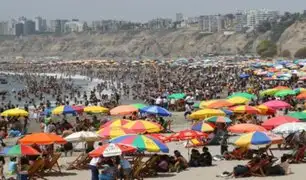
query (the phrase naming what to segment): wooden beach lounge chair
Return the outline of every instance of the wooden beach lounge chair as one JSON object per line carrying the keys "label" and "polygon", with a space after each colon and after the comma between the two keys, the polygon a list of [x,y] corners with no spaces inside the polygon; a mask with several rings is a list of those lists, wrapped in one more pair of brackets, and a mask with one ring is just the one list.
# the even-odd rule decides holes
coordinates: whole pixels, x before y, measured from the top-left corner
{"label": "wooden beach lounge chair", "polygon": [[35,161],[34,162],[30,167],[28,171],[29,180],[30,179],[34,179],[38,178],[43,179],[47,179],[45,178],[44,178],[41,174],[44,167],[45,163],[43,159],[39,159]]}
{"label": "wooden beach lounge chair", "polygon": [[143,176],[142,171],[144,164],[142,161],[142,157],[138,157],[140,158],[136,158],[134,161],[133,166],[131,173],[131,175],[132,179],[143,180]]}
{"label": "wooden beach lounge chair", "polygon": [[83,153],[82,153],[72,162],[68,163],[68,165],[67,170],[71,170],[76,169],[80,170],[86,168],[91,159],[88,155],[89,154]]}
{"label": "wooden beach lounge chair", "polygon": [[47,163],[46,162],[44,168],[47,173],[49,172],[53,172],[51,171],[61,173],[61,169],[58,163],[58,161],[61,155],[61,153],[56,153],[51,156],[51,160]]}
{"label": "wooden beach lounge chair", "polygon": [[160,157],[158,155],[154,155],[146,161],[143,165],[141,169],[142,175],[147,177],[148,176],[156,176],[157,174],[157,161],[158,161]]}

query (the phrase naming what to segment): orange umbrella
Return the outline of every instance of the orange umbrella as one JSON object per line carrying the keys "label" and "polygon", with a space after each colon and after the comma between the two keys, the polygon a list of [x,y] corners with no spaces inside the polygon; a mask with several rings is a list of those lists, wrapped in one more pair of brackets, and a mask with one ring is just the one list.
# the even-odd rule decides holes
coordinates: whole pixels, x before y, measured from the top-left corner
{"label": "orange umbrella", "polygon": [[128,115],[133,113],[134,112],[138,112],[138,109],[133,106],[129,105],[122,105],[118,106],[110,110],[110,114],[113,115]]}
{"label": "orange umbrella", "polygon": [[262,131],[266,132],[267,130],[263,127],[258,125],[252,124],[242,123],[244,124],[238,124],[228,127],[228,131],[234,133],[247,133],[257,131]]}
{"label": "orange umbrella", "polygon": [[306,99],[306,92],[304,92],[300,94],[297,96],[297,99]]}
{"label": "orange umbrella", "polygon": [[57,135],[52,133],[32,133],[34,134],[27,135],[21,139],[19,141],[20,144],[35,144],[42,145],[55,144],[53,143],[60,144],[65,144],[67,141],[60,136]]}
{"label": "orange umbrella", "polygon": [[278,86],[272,89],[284,90],[291,89],[289,87],[283,86]]}
{"label": "orange umbrella", "polygon": [[234,105],[234,104],[226,100],[221,99],[219,100],[213,100],[206,103],[203,103],[203,106],[207,108],[212,108],[216,109],[224,107],[229,107]]}

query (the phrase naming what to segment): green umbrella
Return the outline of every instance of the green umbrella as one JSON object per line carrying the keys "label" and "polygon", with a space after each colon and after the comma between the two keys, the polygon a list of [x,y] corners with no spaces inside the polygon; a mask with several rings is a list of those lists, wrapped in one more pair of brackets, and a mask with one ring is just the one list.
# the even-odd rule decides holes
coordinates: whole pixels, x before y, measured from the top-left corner
{"label": "green umbrella", "polygon": [[228,97],[229,100],[229,98],[238,97],[243,97],[249,99],[255,99],[256,97],[257,96],[249,93],[243,92],[237,92],[233,94]]}
{"label": "green umbrella", "polygon": [[170,99],[184,99],[186,95],[183,93],[175,93],[170,95],[167,97]]}
{"label": "green umbrella", "polygon": [[294,112],[290,113],[287,115],[297,119],[302,120],[306,120],[306,113],[302,112]]}
{"label": "green umbrella", "polygon": [[131,104],[131,106],[136,107],[134,108],[140,109],[148,106],[146,105],[141,103],[137,103],[135,104]]}
{"label": "green umbrella", "polygon": [[292,90],[283,90],[279,91],[273,95],[277,96],[275,97],[284,97],[290,95],[296,95],[296,91]]}

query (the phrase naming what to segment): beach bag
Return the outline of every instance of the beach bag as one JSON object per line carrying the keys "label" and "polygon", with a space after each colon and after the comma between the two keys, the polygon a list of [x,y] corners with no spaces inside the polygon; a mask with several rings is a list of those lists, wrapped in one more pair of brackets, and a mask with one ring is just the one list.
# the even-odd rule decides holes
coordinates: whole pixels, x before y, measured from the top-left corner
{"label": "beach bag", "polygon": [[246,174],[249,170],[249,168],[247,166],[239,165],[233,168],[235,169],[233,171],[235,176],[242,176]]}

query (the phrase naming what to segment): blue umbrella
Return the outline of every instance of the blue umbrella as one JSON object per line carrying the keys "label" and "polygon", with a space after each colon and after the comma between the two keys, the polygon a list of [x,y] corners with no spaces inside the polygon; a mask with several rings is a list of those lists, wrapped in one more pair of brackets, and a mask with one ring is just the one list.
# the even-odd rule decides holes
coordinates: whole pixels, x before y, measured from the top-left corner
{"label": "blue umbrella", "polygon": [[229,110],[221,109],[226,115],[229,115],[227,116],[233,115],[233,112]]}
{"label": "blue umbrella", "polygon": [[239,77],[242,78],[248,78],[250,76],[248,74],[242,73],[244,74],[240,74]]}
{"label": "blue umbrella", "polygon": [[148,106],[143,108],[142,109],[141,107],[140,112],[150,114],[154,114],[160,116],[171,116],[171,113],[167,110],[161,107],[157,106]]}
{"label": "blue umbrella", "polygon": [[44,116],[50,116],[52,114],[52,110],[55,108],[45,108],[44,112],[43,113]]}

